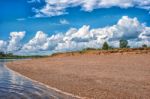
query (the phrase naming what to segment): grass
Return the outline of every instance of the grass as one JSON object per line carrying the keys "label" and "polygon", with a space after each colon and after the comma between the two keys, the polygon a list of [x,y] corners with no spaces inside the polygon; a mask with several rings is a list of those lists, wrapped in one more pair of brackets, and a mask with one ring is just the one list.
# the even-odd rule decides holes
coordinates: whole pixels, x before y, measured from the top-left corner
{"label": "grass", "polygon": [[58,53],[60,52],[52,54],[51,56],[55,56],[63,54],[73,55],[78,54],[83,54],[91,52],[104,53],[104,54],[107,53],[117,53],[132,52],[140,52],[138,53],[145,51],[145,53],[150,52],[150,47],[144,48],[140,47],[142,48],[113,48],[106,50],[101,49],[89,48],[84,49],[79,51],[65,52],[62,52]]}

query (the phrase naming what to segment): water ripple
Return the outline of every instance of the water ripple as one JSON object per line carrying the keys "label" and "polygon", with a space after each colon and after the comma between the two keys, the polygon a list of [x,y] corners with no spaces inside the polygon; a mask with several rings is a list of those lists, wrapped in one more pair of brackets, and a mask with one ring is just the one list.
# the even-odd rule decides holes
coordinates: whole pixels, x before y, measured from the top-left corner
{"label": "water ripple", "polygon": [[40,85],[36,83],[26,79],[24,77],[20,76],[13,72],[7,69],[3,64],[4,63],[0,63],[0,99],[62,99],[62,97],[58,96],[55,95],[50,92],[49,89],[42,85]]}

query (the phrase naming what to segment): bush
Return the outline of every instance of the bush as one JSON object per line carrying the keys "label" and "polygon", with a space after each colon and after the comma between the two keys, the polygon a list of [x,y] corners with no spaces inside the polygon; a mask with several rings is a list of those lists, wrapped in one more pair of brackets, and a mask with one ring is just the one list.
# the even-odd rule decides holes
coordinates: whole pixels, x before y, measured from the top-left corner
{"label": "bush", "polygon": [[109,48],[109,46],[107,42],[104,42],[104,43],[102,47],[103,50],[108,50]]}
{"label": "bush", "polygon": [[128,41],[123,39],[121,40],[120,41],[120,48],[129,48],[128,43]]}
{"label": "bush", "polygon": [[85,48],[87,49],[82,49],[85,50],[96,50],[96,48]]}
{"label": "bush", "polygon": [[142,45],[143,48],[147,48],[147,45],[145,44]]}

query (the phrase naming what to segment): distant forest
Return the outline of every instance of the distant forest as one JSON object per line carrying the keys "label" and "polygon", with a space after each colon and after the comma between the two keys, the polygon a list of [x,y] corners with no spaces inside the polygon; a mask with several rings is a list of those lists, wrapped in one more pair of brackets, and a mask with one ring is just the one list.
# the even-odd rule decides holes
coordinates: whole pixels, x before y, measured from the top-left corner
{"label": "distant forest", "polygon": [[0,59],[17,59],[30,58],[39,58],[46,57],[48,56],[37,55],[33,55],[25,56],[17,55],[13,55],[13,53],[8,53],[0,52]]}

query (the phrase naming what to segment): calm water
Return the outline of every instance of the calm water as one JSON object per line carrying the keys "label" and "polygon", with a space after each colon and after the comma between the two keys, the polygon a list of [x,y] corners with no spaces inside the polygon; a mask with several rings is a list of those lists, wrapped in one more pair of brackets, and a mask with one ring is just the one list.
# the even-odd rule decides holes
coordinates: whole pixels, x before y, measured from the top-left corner
{"label": "calm water", "polygon": [[[0,99],[64,99],[65,96],[60,95],[57,93],[56,93],[42,85],[39,84],[35,82],[33,82],[19,75],[18,75],[12,71],[10,70],[6,67],[5,66],[3,61],[5,60],[1,60],[0,65]],[[68,96],[67,98],[69,98]]]}

